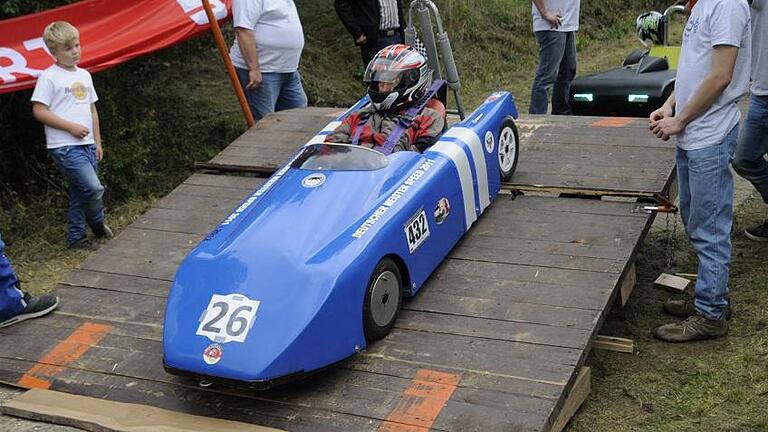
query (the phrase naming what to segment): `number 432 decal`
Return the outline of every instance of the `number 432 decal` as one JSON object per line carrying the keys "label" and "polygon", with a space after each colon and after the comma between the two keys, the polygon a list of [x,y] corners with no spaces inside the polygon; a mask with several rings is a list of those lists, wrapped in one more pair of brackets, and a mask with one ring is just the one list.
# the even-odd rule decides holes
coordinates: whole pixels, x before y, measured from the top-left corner
{"label": "number 432 decal", "polygon": [[405,234],[411,255],[429,236],[430,232],[425,211],[422,209],[420,212],[413,216],[405,226],[404,229]]}
{"label": "number 432 decal", "polygon": [[218,343],[243,342],[253,324],[254,317],[261,301],[249,299],[241,294],[231,294],[226,296],[218,295],[213,295],[206,310],[202,313],[196,334],[207,337],[211,340]]}

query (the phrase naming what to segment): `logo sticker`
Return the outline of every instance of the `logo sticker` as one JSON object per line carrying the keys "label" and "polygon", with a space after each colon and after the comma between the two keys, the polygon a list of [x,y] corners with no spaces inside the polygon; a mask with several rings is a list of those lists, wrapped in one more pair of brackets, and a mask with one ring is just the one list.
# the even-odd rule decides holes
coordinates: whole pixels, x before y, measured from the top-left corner
{"label": "logo sticker", "polygon": [[486,150],[489,154],[493,152],[495,142],[493,134],[491,131],[487,131],[485,135],[484,140]]}
{"label": "logo sticker", "polygon": [[447,198],[443,197],[437,202],[434,212],[434,216],[437,224],[442,224],[450,213],[450,203]]}
{"label": "logo sticker", "polygon": [[307,188],[313,188],[317,187],[321,185],[325,182],[326,178],[324,174],[320,173],[316,173],[306,176],[302,181],[302,185]]}
{"label": "logo sticker", "polygon": [[211,344],[204,350],[203,354],[203,358],[206,363],[210,365],[214,365],[220,361],[223,354],[223,349],[221,345],[217,344]]}

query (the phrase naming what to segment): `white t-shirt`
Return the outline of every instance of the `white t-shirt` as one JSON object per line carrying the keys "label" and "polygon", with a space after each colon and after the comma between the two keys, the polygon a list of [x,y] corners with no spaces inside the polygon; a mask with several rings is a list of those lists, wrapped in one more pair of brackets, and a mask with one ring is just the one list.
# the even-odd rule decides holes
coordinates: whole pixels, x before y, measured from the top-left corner
{"label": "white t-shirt", "polygon": [[561,25],[558,29],[553,28],[551,24],[542,17],[536,5],[532,3],[533,25],[533,31],[548,31],[571,32],[578,31],[579,27],[579,20],[580,0],[543,0],[547,11],[559,12],[562,17]]}
{"label": "white t-shirt", "polygon": [[699,0],[693,9],[683,33],[683,39],[675,86],[676,113],[682,112],[712,69],[713,47],[723,45],[739,47],[731,82],[705,113],[692,121],[677,137],[677,145],[684,150],[694,150],[720,144],[728,133],[739,121],[740,113],[736,103],[748,90],[751,49],[750,12],[746,0]]}
{"label": "white t-shirt", "polygon": [[65,130],[44,126],[48,150],[69,145],[85,145],[94,143],[93,130],[93,120],[91,110],[91,104],[95,103],[98,99],[90,73],[83,69],[76,67],[75,71],[69,71],[54,64],[42,72],[38,78],[31,100],[47,105],[49,110],[58,116],[66,120],[83,125],[91,131],[85,138],[78,139]]}
{"label": "white t-shirt", "polygon": [[751,70],[752,84],[752,93],[756,95],[767,96],[768,94],[768,1],[764,0],[753,0],[751,4],[752,12],[752,66]]}
{"label": "white t-shirt", "polygon": [[[300,19],[293,0],[233,0],[233,26],[249,29],[254,31],[261,73],[288,73],[297,71],[304,44],[304,36]],[[235,67],[249,69],[241,51],[236,37],[230,51],[230,56]]]}

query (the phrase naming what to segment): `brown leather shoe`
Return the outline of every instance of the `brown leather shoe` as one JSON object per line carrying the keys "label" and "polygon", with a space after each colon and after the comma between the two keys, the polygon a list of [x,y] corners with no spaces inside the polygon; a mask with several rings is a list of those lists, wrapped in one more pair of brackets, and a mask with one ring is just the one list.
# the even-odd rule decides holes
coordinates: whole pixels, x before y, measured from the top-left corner
{"label": "brown leather shoe", "polygon": [[723,337],[727,334],[728,328],[727,320],[723,317],[718,320],[711,320],[699,314],[695,314],[680,322],[667,324],[656,328],[654,332],[654,336],[661,340],[669,342],[685,342],[712,339]]}
{"label": "brown leather shoe", "polygon": [[[685,318],[692,316],[695,313],[694,298],[688,298],[686,299],[669,299],[664,303],[663,308],[665,312],[676,317]],[[732,310],[730,302],[726,307],[725,312],[725,319],[730,320],[732,316]]]}

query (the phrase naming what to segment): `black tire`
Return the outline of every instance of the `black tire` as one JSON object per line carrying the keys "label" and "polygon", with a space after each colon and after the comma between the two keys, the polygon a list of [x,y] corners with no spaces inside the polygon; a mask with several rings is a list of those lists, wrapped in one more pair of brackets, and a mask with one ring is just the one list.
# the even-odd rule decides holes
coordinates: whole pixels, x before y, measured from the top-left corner
{"label": "black tire", "polygon": [[513,119],[507,116],[503,121],[499,131],[497,154],[497,161],[502,182],[510,181],[517,167],[519,156],[519,136],[517,127]]}
{"label": "black tire", "polygon": [[402,276],[396,264],[390,258],[383,258],[376,266],[369,281],[363,306],[363,324],[365,338],[371,341],[381,339],[391,331],[401,306],[403,290]]}

